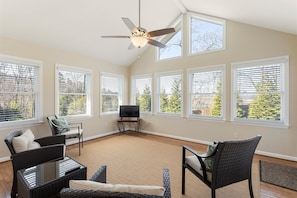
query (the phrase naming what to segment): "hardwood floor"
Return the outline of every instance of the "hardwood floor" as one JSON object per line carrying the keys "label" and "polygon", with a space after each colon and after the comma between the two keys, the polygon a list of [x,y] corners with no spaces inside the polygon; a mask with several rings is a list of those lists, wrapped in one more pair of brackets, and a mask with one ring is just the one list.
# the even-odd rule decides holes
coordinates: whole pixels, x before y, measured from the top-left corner
{"label": "hardwood floor", "polygon": [[[260,182],[260,198],[293,198],[297,197],[297,192],[266,183]],[[10,193],[12,181],[12,166],[10,161],[6,162],[0,163],[0,198],[10,198]],[[166,141],[166,143],[179,146],[187,145],[198,151],[202,152],[206,150],[206,145],[174,139],[151,135],[144,135],[141,137],[153,140],[162,142]],[[268,157],[259,155],[255,155],[253,162],[253,167],[259,167],[259,160],[263,160],[287,165],[292,166],[297,168],[297,162]],[[76,145],[72,145],[67,147],[67,149],[77,149]],[[99,139],[84,142],[84,144],[91,144]],[[100,138],[100,140],[107,138],[111,138],[115,135],[111,135],[106,137]],[[253,177],[259,177],[259,175],[253,175]],[[135,135],[139,135],[136,132]],[[259,174],[258,170],[256,174]]]}

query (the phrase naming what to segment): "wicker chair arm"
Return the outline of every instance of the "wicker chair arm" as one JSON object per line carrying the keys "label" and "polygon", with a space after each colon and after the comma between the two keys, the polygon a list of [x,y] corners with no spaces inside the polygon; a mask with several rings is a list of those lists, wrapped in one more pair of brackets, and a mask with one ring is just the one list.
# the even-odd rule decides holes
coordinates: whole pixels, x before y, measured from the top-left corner
{"label": "wicker chair arm", "polygon": [[170,182],[169,169],[165,168],[163,170],[163,186],[165,189],[164,196],[162,197],[167,198],[171,198],[171,195]]}
{"label": "wicker chair arm", "polygon": [[104,183],[106,183],[106,167],[107,169],[106,165],[104,165],[100,167],[90,179],[90,181],[94,181]]}
{"label": "wicker chair arm", "polygon": [[60,159],[64,157],[64,144],[58,144],[54,145],[46,146],[35,149],[17,153],[11,156],[14,171],[16,171],[25,168],[31,167],[36,165],[42,163],[49,161]]}
{"label": "wicker chair arm", "polygon": [[[81,130],[83,127],[83,123],[81,122],[71,122],[67,124],[69,125],[80,125]],[[71,127],[72,126],[70,126],[70,127]]]}
{"label": "wicker chair arm", "polygon": [[[184,145],[183,148],[183,158],[187,157],[186,156],[186,151],[188,151],[196,156],[199,162],[202,169],[203,175],[203,177],[206,181],[207,179],[207,174],[206,167],[204,163],[203,158],[205,158],[209,157],[213,155],[213,153],[210,155],[205,154],[207,153],[203,154],[200,154],[191,148],[187,146]],[[184,158],[183,161],[183,165],[185,161],[185,160]]]}
{"label": "wicker chair arm", "polygon": [[57,136],[49,136],[37,139],[34,140],[39,143],[42,146],[46,146],[60,144],[65,144],[66,142],[65,136],[64,135],[61,135]]}

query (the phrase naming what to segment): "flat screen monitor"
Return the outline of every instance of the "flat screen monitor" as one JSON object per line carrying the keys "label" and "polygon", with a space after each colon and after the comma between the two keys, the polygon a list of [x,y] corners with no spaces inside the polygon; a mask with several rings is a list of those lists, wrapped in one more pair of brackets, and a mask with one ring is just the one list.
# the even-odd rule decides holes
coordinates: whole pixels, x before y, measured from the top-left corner
{"label": "flat screen monitor", "polygon": [[120,108],[119,116],[122,118],[123,117],[137,117],[138,119],[139,115],[139,106],[137,105],[121,105]]}

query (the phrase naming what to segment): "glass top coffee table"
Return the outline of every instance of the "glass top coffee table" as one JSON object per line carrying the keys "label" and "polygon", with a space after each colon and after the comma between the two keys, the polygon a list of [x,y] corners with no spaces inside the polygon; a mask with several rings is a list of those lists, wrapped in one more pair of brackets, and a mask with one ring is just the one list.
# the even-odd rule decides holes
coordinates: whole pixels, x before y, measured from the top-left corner
{"label": "glass top coffee table", "polygon": [[44,198],[49,197],[56,197],[57,195],[63,187],[69,187],[69,180],[74,179],[81,179],[85,180],[87,173],[87,168],[81,164],[69,157],[64,157],[63,159],[56,161],[47,162],[30,168],[24,169],[18,171],[18,197],[22,197],[27,198],[25,197],[35,198],[40,197]]}

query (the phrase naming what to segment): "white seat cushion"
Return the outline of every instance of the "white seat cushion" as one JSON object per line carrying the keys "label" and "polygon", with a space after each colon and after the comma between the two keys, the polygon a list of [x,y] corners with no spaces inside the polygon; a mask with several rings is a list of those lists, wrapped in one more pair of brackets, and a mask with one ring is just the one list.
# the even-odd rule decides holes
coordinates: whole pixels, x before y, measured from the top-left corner
{"label": "white seat cushion", "polygon": [[[186,159],[186,163],[188,164],[200,174],[203,175],[203,171],[202,170],[201,165],[197,157],[195,156],[187,156]],[[207,180],[210,181],[211,181],[212,177],[212,173],[210,172],[206,172],[207,174]]]}
{"label": "white seat cushion", "polygon": [[62,135],[64,135],[68,137],[77,136],[78,136],[78,134],[81,136],[83,132],[83,129],[81,129],[78,131],[77,127],[76,129],[72,129],[69,131],[63,133]]}
{"label": "white seat cushion", "polygon": [[120,192],[135,193],[153,195],[163,196],[165,191],[165,188],[161,186],[155,186],[139,185],[135,185],[115,184],[107,184],[93,181],[85,180],[70,180],[69,183],[69,187],[73,189],[84,190],[96,190],[107,191]]}

